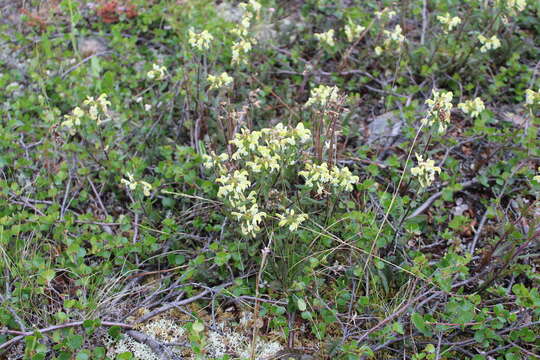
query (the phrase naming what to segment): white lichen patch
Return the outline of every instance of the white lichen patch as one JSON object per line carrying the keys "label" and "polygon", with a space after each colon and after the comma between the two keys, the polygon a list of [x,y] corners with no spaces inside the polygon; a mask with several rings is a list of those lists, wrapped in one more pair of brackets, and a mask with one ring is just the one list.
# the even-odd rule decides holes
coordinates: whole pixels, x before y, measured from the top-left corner
{"label": "white lichen patch", "polygon": [[[205,350],[210,358],[219,358],[225,355],[229,355],[231,358],[240,359],[249,359],[251,351],[251,340],[244,334],[233,328],[227,328],[224,323],[220,323],[215,331],[209,330],[207,338],[207,343]],[[282,350],[282,345],[274,341],[267,341],[261,338],[258,338],[255,351],[255,359],[265,359],[273,355]]]}
{"label": "white lichen patch", "polygon": [[[138,330],[143,333],[162,343],[176,343],[182,341],[186,330],[170,319],[163,318],[159,318],[153,321],[150,321],[142,325]],[[113,358],[117,355],[127,352],[131,352],[136,360],[159,360],[159,357],[154,353],[150,347],[135,340],[126,333],[120,341],[114,342],[110,337],[106,341],[108,352],[108,356]],[[170,350],[180,353],[173,348]]]}
{"label": "white lichen patch", "polygon": [[185,333],[185,329],[177,324],[171,319],[159,319],[159,320],[147,323],[142,326],[140,330],[145,333],[159,340],[167,342],[179,342]]}
{"label": "white lichen patch", "polygon": [[118,355],[129,352],[132,354],[134,359],[141,360],[159,360],[159,357],[154,353],[150,347],[144,344],[140,343],[136,341],[128,335],[124,335],[123,338],[116,342],[109,338],[106,342],[107,346],[107,356],[114,359]]}
{"label": "white lichen patch", "polygon": [[[226,355],[231,359],[249,359],[251,352],[251,337],[253,313],[246,311],[242,311],[237,323],[231,319],[224,319],[219,315],[217,325],[213,327],[204,327],[208,330],[204,333],[204,356],[209,359],[219,359]],[[138,331],[163,344],[180,343],[189,344],[188,333],[180,324],[179,319],[170,314],[146,322],[136,327]],[[105,342],[108,357],[113,358],[122,353],[130,352],[135,360],[159,360],[159,354],[155,354],[150,347],[137,341],[125,333],[121,340],[115,341],[111,337],[106,337]],[[260,360],[270,358],[284,348],[279,342],[259,336],[255,348],[255,358]],[[196,359],[189,347],[179,347],[171,346],[169,349],[183,358]],[[191,320],[182,316],[180,321]]]}

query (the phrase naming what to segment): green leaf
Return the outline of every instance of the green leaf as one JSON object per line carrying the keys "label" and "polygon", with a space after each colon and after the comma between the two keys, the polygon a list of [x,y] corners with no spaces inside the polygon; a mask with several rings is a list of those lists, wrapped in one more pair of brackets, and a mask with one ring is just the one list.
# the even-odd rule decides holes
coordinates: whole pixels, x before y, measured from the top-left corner
{"label": "green leaf", "polygon": [[405,334],[404,333],[404,329],[402,324],[398,322],[394,322],[392,326],[392,330],[397,333],[401,335]]}
{"label": "green leaf", "polygon": [[74,350],[79,349],[82,345],[84,340],[82,336],[78,335],[72,335],[67,339],[67,343],[70,349]]}
{"label": "green leaf", "polygon": [[42,284],[47,284],[51,282],[54,278],[56,274],[54,270],[52,269],[48,269],[40,272],[39,276]]}
{"label": "green leaf", "polygon": [[301,298],[297,298],[297,305],[299,310],[303,312],[306,311],[307,307],[307,305],[305,301]]}
{"label": "green leaf", "polygon": [[121,328],[118,326],[113,326],[109,328],[108,333],[114,340],[119,340],[121,336]]}
{"label": "green leaf", "polygon": [[418,313],[413,313],[412,317],[411,315],[411,320],[413,324],[423,335],[427,336],[431,336],[432,334],[425,321],[423,317],[423,316]]}
{"label": "green leaf", "polygon": [[133,354],[130,352],[123,352],[125,353],[118,354],[116,357],[117,360],[131,360],[133,358]]}
{"label": "green leaf", "polygon": [[313,317],[311,313],[312,312],[307,311],[303,311],[301,314],[302,319],[306,320],[310,320],[314,318]]}
{"label": "green leaf", "polygon": [[86,350],[84,350],[80,352],[76,355],[76,360],[89,360],[90,358],[90,357]]}

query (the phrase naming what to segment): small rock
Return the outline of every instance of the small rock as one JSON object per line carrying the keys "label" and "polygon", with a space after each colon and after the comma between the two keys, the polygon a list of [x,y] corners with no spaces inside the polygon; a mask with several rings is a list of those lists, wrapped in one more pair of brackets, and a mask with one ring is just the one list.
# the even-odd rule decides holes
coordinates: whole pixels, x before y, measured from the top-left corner
{"label": "small rock", "polygon": [[376,117],[373,120],[368,126],[369,131],[368,144],[379,141],[380,142],[385,142],[389,138],[393,138],[399,135],[403,122],[399,120],[397,115],[390,111]]}
{"label": "small rock", "polygon": [[107,51],[106,43],[104,39],[95,37],[89,37],[87,38],[81,38],[78,45],[79,51],[82,57],[84,58],[88,57],[97,53],[101,53]]}

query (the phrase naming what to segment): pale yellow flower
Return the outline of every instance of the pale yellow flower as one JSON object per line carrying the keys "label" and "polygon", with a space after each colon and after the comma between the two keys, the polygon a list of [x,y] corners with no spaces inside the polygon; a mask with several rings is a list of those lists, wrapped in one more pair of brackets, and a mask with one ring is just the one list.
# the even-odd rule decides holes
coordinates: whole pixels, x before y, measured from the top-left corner
{"label": "pale yellow flower", "polygon": [[231,215],[235,216],[240,223],[241,231],[243,235],[254,237],[261,229],[259,225],[267,215],[265,212],[259,211],[258,204],[254,204],[247,208],[246,206],[242,206],[237,209],[238,211],[231,212]]}
{"label": "pale yellow flower", "polygon": [[432,184],[435,178],[435,174],[441,172],[441,168],[434,165],[434,160],[428,159],[424,161],[422,156],[416,153],[416,157],[418,161],[418,166],[411,169],[411,174],[417,177],[421,187],[427,187]]}
{"label": "pale yellow flower", "polygon": [[501,43],[499,39],[498,39],[496,35],[494,35],[490,38],[486,38],[486,37],[482,35],[478,35],[478,40],[483,44],[480,49],[481,52],[486,52],[490,50],[494,50],[500,47]]}
{"label": "pale yellow flower", "polygon": [[160,66],[156,64],[152,64],[152,70],[148,71],[147,76],[148,79],[153,80],[163,80],[165,77],[166,73],[166,69],[164,66]]}
{"label": "pale yellow flower", "polygon": [[308,214],[295,214],[295,211],[292,209],[288,209],[285,211],[285,215],[279,214],[275,214],[280,220],[278,224],[281,228],[282,227],[288,226],[290,232],[296,231],[301,223],[308,219]]}
{"label": "pale yellow flower", "polygon": [[540,183],[540,167],[537,168],[539,169],[537,169],[539,173],[539,175],[534,176],[533,179],[534,180],[539,183]]}
{"label": "pale yellow flower", "polygon": [[357,24],[352,24],[354,23],[350,22],[346,24],[344,29],[346,37],[349,42],[352,42],[358,39],[358,38],[365,29],[365,27],[361,25]]}
{"label": "pale yellow flower", "polygon": [[214,38],[207,30],[205,30],[199,33],[194,32],[191,28],[189,31],[189,43],[192,47],[201,51],[208,50]]}
{"label": "pale yellow flower", "polygon": [[479,116],[481,112],[485,110],[485,106],[482,100],[478,97],[473,100],[469,100],[458,104],[458,108],[462,110],[465,113],[470,115],[474,118]]}
{"label": "pale yellow flower", "polygon": [[143,194],[146,196],[150,196],[150,191],[152,188],[152,186],[148,183],[144,181],[139,181],[139,183],[143,188]]}
{"label": "pale yellow flower", "polygon": [[143,190],[143,194],[146,196],[150,196],[150,191],[153,187],[148,183],[144,181],[136,181],[131,173],[127,172],[126,174],[128,178],[129,179],[121,179],[121,183],[131,190],[135,190],[139,184],[141,186]]}
{"label": "pale yellow flower", "polygon": [[335,32],[332,28],[326,32],[322,33],[318,33],[314,34],[315,38],[317,38],[320,42],[325,44],[331,47],[335,46],[335,42],[334,37]]}
{"label": "pale yellow flower", "polygon": [[251,50],[252,48],[252,42],[245,39],[242,39],[237,42],[235,42],[232,46],[232,64],[245,64],[248,62],[247,55]]}
{"label": "pale yellow flower", "polygon": [[339,89],[335,86],[332,87],[324,85],[319,85],[319,86],[311,90],[310,97],[304,106],[306,107],[313,106],[319,106],[324,107],[329,105],[333,103],[337,103],[339,99]]}
{"label": "pale yellow flower", "polygon": [[210,89],[218,89],[229,86],[233,81],[233,78],[226,73],[227,72],[222,72],[221,74],[216,76],[214,75],[208,75],[207,79],[210,84]]}
{"label": "pale yellow flower", "polygon": [[308,129],[304,127],[303,123],[299,123],[293,131],[293,135],[302,143],[304,143],[308,142],[311,138],[311,131]]}
{"label": "pale yellow flower", "polygon": [[350,170],[346,167],[338,168],[336,165],[332,170],[331,174],[332,178],[332,183],[340,190],[349,192],[353,190],[353,185],[359,181],[359,177],[352,174]]}
{"label": "pale yellow flower", "polygon": [[400,24],[396,25],[393,31],[391,31],[385,30],[384,33],[390,41],[394,41],[398,43],[402,43],[405,39],[404,35],[402,33],[402,29],[400,25],[398,25]]}
{"label": "pale yellow flower", "polygon": [[429,99],[425,102],[428,106],[427,116],[422,119],[422,124],[429,126],[436,124],[438,132],[443,134],[447,127],[450,122],[450,112],[453,106],[451,102],[454,94],[450,92],[432,90],[433,98]]}
{"label": "pale yellow flower", "polygon": [[540,88],[539,90],[535,92],[535,91],[531,89],[527,89],[525,92],[526,98],[525,104],[528,105],[533,105],[536,103],[540,103]]}
{"label": "pale yellow flower", "polygon": [[449,13],[447,11],[447,13],[441,16],[437,16],[437,20],[443,24],[444,26],[445,32],[450,32],[455,27],[461,23],[461,19],[458,17],[451,17]]}

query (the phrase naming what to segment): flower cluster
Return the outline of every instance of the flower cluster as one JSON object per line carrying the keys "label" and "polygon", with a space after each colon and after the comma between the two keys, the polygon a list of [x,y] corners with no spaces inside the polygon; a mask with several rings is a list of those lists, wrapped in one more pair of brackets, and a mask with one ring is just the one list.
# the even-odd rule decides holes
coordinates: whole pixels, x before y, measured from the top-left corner
{"label": "flower cluster", "polygon": [[298,172],[305,180],[305,186],[309,188],[315,188],[318,195],[321,195],[328,187],[333,188],[339,191],[352,191],[354,183],[358,182],[359,178],[358,176],[353,175],[347,167],[339,168],[335,165],[332,169],[328,169],[327,163],[323,163],[319,165],[308,163],[305,166],[305,170]]}
{"label": "flower cluster", "polygon": [[108,116],[108,107],[111,103],[107,99],[107,94],[102,94],[96,99],[89,96],[83,101],[83,108],[75,107],[70,114],[63,115],[66,120],[61,123],[61,127],[67,128],[71,135],[76,134],[76,127],[81,126],[81,120],[86,116],[97,123],[98,126],[105,121],[104,118]]}
{"label": "flower cluster", "polygon": [[231,32],[239,38],[232,46],[232,64],[247,64],[247,55],[251,50],[254,44],[256,44],[256,39],[252,36],[250,36],[250,27],[252,26],[253,20],[260,16],[260,11],[262,7],[260,3],[254,0],[249,0],[248,2],[239,4],[239,6],[243,11],[242,18],[238,27]]}
{"label": "flower cluster", "polygon": [[479,36],[478,34],[478,39],[482,44],[480,50],[483,54],[484,53],[490,50],[494,50],[500,47],[501,43],[499,39],[498,39],[496,35],[494,35],[490,38],[486,38],[485,36],[480,34]]}
{"label": "flower cluster", "polygon": [[166,70],[165,66],[160,66],[156,64],[152,64],[152,70],[148,71],[147,76],[148,79],[153,80],[162,80],[164,79],[166,74]]}
{"label": "flower cluster", "polygon": [[[230,158],[227,154],[216,155],[214,152],[203,156],[206,167],[215,169],[220,175],[216,181],[219,185],[218,196],[232,209],[231,214],[240,224],[241,231],[244,235],[254,237],[261,229],[260,224],[269,215],[261,211],[256,198],[256,193],[251,189],[253,185],[252,177],[263,172],[268,174],[276,173],[284,166],[291,165],[296,161],[294,147],[309,142],[312,133],[301,123],[294,128],[289,129],[280,123],[273,128],[266,128],[259,131],[251,131],[247,129],[241,129],[230,142],[236,149]],[[228,170],[226,162],[230,160],[235,161],[240,168],[232,172]]]}
{"label": "flower cluster", "polygon": [[535,92],[535,91],[531,89],[527,89],[525,92],[526,98],[525,104],[528,105],[533,105],[537,103],[540,103],[540,88],[539,90]]}
{"label": "flower cluster", "polygon": [[311,90],[310,97],[306,103],[305,107],[315,106],[324,107],[334,104],[338,103],[339,99],[339,89],[335,86],[332,87],[324,85],[319,85],[319,86]]}
{"label": "flower cluster", "polygon": [[458,108],[462,110],[464,113],[468,114],[472,117],[474,118],[479,116],[481,112],[485,110],[485,106],[482,100],[478,97],[473,100],[468,100],[463,103],[458,103]]}
{"label": "flower cluster", "polygon": [[209,49],[212,41],[213,41],[214,37],[206,30],[203,31],[199,33],[194,32],[192,28],[189,31],[189,44],[194,48],[200,51],[204,51]]}
{"label": "flower cluster", "polygon": [[423,160],[423,156],[416,154],[416,157],[418,161],[418,166],[411,169],[411,174],[417,177],[419,181],[421,187],[428,187],[434,181],[435,177],[435,172],[440,174],[441,168],[434,165],[434,160],[430,159]]}
{"label": "flower cluster", "polygon": [[344,31],[348,41],[352,42],[358,39],[362,32],[366,29],[363,25],[355,24],[350,21],[345,25]]}
{"label": "flower cluster", "polygon": [[450,112],[453,106],[451,102],[453,97],[453,93],[443,91],[439,92],[435,90],[432,91],[433,98],[425,101],[428,106],[427,116],[422,119],[422,124],[430,126],[437,123],[438,128],[438,132],[442,134],[446,131],[447,126],[450,122]]}
{"label": "flower cluster", "polygon": [[384,30],[385,39],[383,43],[383,47],[377,46],[375,50],[376,55],[381,55],[384,49],[389,50],[395,47],[400,49],[402,44],[405,40],[405,36],[402,33],[402,28],[398,23],[392,31],[388,30]]}
{"label": "flower cluster", "polygon": [[280,214],[276,214],[277,216],[280,220],[278,224],[281,227],[288,226],[288,227],[290,231],[294,231],[298,229],[299,225],[303,222],[308,219],[308,215],[306,214],[295,214],[295,211],[292,209],[288,209],[285,211],[285,215]]}
{"label": "flower cluster", "polygon": [[444,25],[444,29],[445,33],[452,31],[454,27],[455,27],[461,23],[461,19],[458,17],[451,17],[449,13],[447,11],[447,13],[441,16],[437,16],[437,20]]}
{"label": "flower cluster", "polygon": [[330,47],[331,47],[335,46],[335,42],[334,38],[335,30],[331,29],[327,31],[322,33],[318,33],[314,34],[315,38],[321,43],[325,44]]}
{"label": "flower cluster", "polygon": [[240,41],[235,42],[232,46],[232,64],[247,64],[247,54],[252,50],[252,44],[255,40],[253,39],[249,40],[243,39],[238,40]]}
{"label": "flower cluster", "polygon": [[148,183],[144,181],[136,181],[131,173],[127,172],[127,175],[128,179],[121,179],[121,183],[131,190],[135,190],[138,186],[142,187],[143,193],[146,196],[150,196],[150,191],[152,190],[152,186]]}
{"label": "flower cluster", "polygon": [[219,75],[208,75],[207,81],[210,83],[210,89],[219,89],[227,86],[231,84],[233,80],[234,79],[225,72],[223,72]]}

